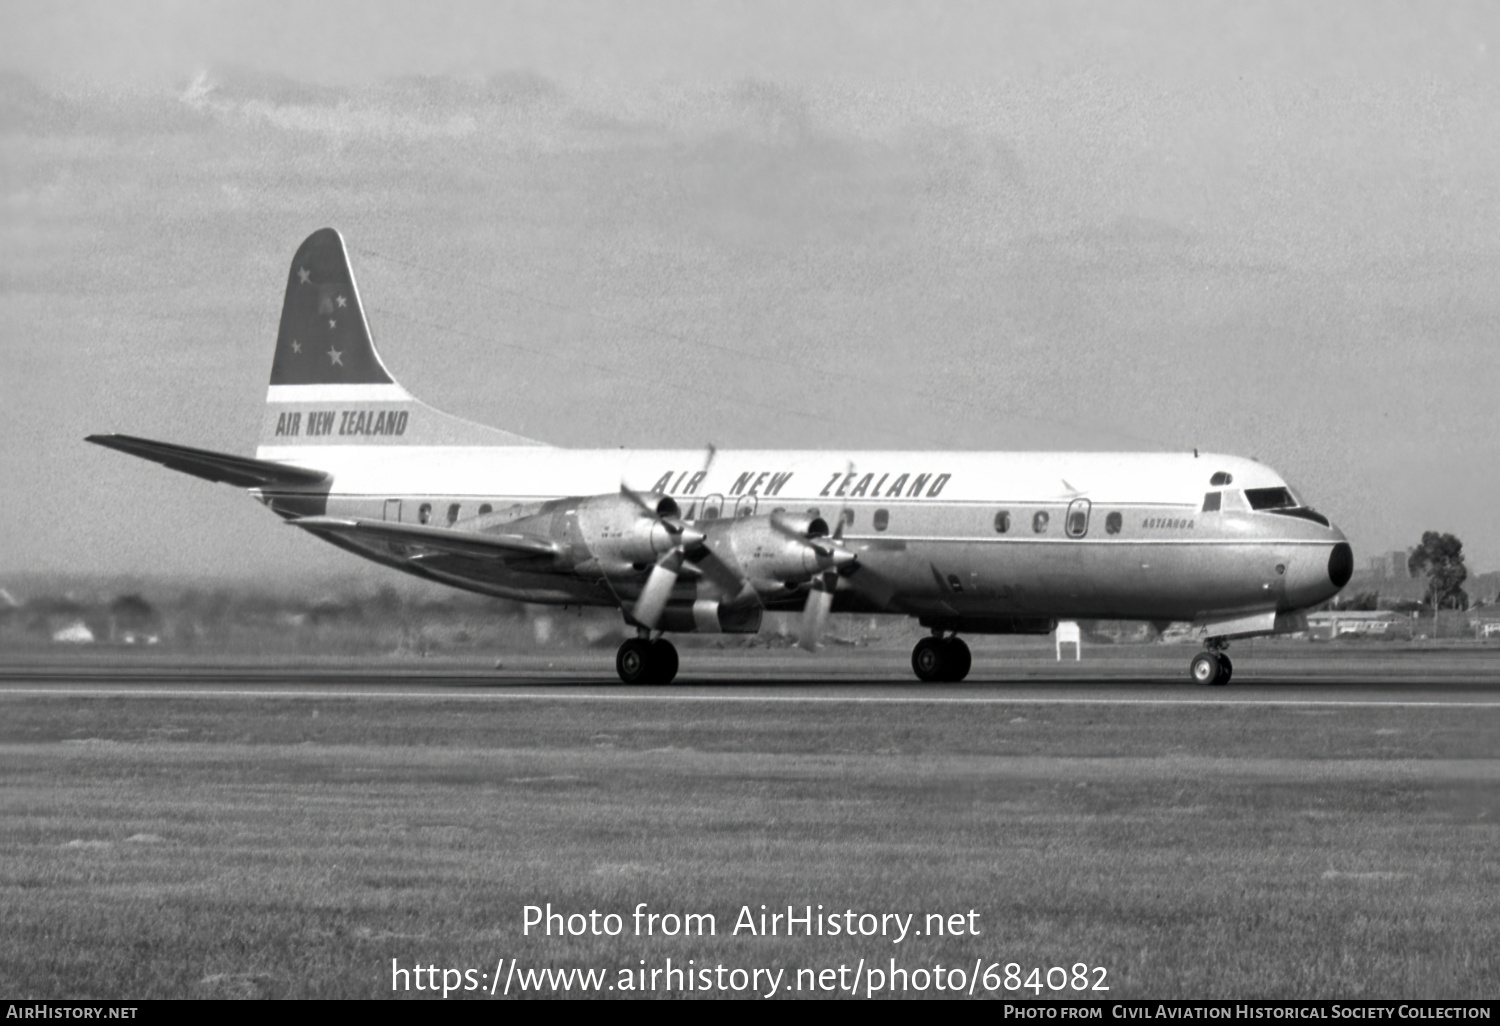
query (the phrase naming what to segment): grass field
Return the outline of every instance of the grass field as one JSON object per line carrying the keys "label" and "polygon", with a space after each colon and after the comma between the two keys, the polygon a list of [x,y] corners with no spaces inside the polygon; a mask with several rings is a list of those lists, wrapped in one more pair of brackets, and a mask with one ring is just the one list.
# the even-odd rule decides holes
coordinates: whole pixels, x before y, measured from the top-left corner
{"label": "grass field", "polygon": [[[492,973],[499,958],[533,967],[632,968],[666,962],[784,970],[783,997],[797,969],[896,963],[900,966],[1105,966],[1109,997],[1494,997],[1500,965],[1500,709],[1254,706],[988,705],[486,701],[478,690],[472,699],[0,697],[0,824],[0,994],[9,997],[377,997],[391,994],[391,961]],[[979,912],[980,936],[868,938],[730,936],[739,908],[821,905],[842,912]],[[624,937],[522,937],[522,908],[550,902],[556,911],[621,913]],[[629,914],[642,901],[655,912],[714,913],[716,937],[632,937]]]}

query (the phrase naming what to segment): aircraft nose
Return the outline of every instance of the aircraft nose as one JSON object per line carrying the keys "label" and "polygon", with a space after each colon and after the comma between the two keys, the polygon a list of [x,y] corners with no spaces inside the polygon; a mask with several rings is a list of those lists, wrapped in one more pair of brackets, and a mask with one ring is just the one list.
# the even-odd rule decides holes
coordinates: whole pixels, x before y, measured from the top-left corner
{"label": "aircraft nose", "polygon": [[1354,560],[1351,546],[1346,541],[1342,541],[1333,546],[1328,558],[1327,570],[1330,583],[1337,589],[1341,589],[1348,583],[1352,576],[1354,567]]}
{"label": "aircraft nose", "polygon": [[1305,557],[1290,559],[1286,574],[1286,600],[1288,609],[1300,609],[1317,604],[1335,596],[1349,581],[1353,575],[1354,561],[1352,549],[1341,533],[1336,532],[1337,540],[1326,548],[1322,546],[1310,547]]}

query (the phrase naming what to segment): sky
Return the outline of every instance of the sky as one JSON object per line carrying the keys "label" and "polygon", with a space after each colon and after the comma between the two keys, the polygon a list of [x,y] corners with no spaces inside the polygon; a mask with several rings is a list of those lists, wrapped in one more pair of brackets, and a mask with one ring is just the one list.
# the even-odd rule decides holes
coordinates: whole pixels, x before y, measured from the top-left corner
{"label": "sky", "polygon": [[1184,450],[1253,455],[1277,469],[1348,534],[1361,564],[1437,529],[1459,535],[1474,571],[1500,569],[1500,80],[1500,8],[1491,3],[319,3],[0,3],[0,579],[8,573],[187,575],[283,582],[382,572],[282,525],[241,494],[82,443],[89,432],[118,431],[230,452],[253,453],[288,262],[301,238],[327,224],[344,233],[374,336],[388,365],[409,390],[442,409],[565,446]]}

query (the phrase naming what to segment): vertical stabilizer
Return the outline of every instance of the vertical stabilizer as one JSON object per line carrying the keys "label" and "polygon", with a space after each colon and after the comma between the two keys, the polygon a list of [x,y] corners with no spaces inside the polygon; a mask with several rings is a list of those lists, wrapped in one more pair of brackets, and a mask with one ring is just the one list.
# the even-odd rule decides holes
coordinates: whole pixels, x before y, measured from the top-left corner
{"label": "vertical stabilizer", "polygon": [[390,374],[374,345],[341,235],[330,227],[313,232],[299,247],[290,266],[267,396],[267,407],[260,440],[260,455],[288,459],[304,446],[353,445],[429,445],[496,446],[537,445],[534,441],[442,413],[413,398]]}

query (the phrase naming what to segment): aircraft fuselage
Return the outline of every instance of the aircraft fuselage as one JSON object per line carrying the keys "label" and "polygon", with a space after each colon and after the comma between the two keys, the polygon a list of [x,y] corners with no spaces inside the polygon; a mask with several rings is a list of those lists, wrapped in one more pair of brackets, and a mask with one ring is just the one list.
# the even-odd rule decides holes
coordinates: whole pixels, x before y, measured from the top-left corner
{"label": "aircraft fuselage", "polygon": [[[281,511],[493,531],[519,528],[560,540],[585,566],[589,533],[576,529],[576,499],[614,492],[621,484],[675,499],[686,519],[702,526],[781,511],[847,520],[842,539],[890,596],[840,588],[834,609],[896,612],[930,618],[977,621],[990,617],[1112,618],[1189,621],[1305,608],[1332,596],[1342,584],[1335,552],[1346,543],[1340,530],[1305,516],[1250,508],[1245,491],[1287,487],[1276,474],[1255,461],[1211,454],[720,451],[705,470],[703,451],[578,450],[531,447],[351,447],[261,447],[260,458],[312,466],[331,473],[331,488],[313,494],[269,493],[264,500]],[[613,605],[639,590],[627,573],[609,581],[449,556],[411,564],[408,545],[372,541],[362,554],[464,588],[530,602]],[[805,592],[765,595],[768,607],[799,607]],[[679,601],[698,597],[708,583],[701,578],[678,584]],[[1228,485],[1210,485],[1215,473],[1233,478]],[[1205,511],[1206,497],[1215,492],[1219,509]]]}

